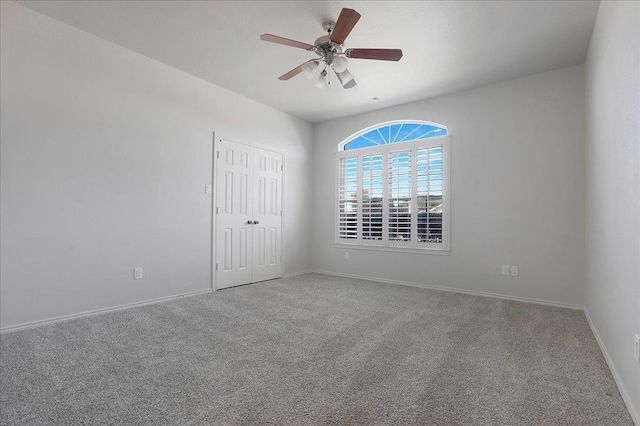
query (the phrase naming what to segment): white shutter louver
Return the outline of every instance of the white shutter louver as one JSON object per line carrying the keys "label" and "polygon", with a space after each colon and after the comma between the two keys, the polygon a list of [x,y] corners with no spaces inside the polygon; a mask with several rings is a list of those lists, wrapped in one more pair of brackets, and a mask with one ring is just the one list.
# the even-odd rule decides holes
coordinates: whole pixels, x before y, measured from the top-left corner
{"label": "white shutter louver", "polygon": [[364,156],[362,160],[362,238],[366,240],[381,240],[383,235],[383,186],[384,172],[383,157],[380,153],[379,155]]}
{"label": "white shutter louver", "polygon": [[358,221],[358,205],[357,201],[358,185],[358,165],[357,158],[353,157],[349,158],[342,158],[340,161],[339,192],[338,196],[339,200],[339,212],[338,235],[340,239],[357,239]]}
{"label": "white shutter louver", "polygon": [[389,211],[388,228],[388,239],[391,241],[411,241],[411,196],[412,181],[411,160],[411,151],[403,151],[390,153],[388,161],[389,162],[388,171],[389,186],[388,207]]}
{"label": "white shutter louver", "polygon": [[418,213],[418,242],[442,243],[443,185],[443,146],[436,146],[429,148],[417,150],[417,174],[416,179],[417,183]]}

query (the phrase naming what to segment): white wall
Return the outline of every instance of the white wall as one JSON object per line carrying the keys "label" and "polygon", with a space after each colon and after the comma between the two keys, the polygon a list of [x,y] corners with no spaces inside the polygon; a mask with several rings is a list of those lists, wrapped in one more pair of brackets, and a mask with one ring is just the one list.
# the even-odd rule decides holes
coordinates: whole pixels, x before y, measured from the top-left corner
{"label": "white wall", "polygon": [[[582,65],[567,68],[415,103],[322,123],[315,126],[314,169],[314,223],[312,265],[314,270],[370,277],[583,306],[584,289],[584,82]],[[451,137],[451,252],[449,256],[350,250],[350,260],[344,260],[344,249],[334,247],[334,156],[338,143],[360,129],[382,122],[399,119],[425,120],[447,125]],[[520,266],[520,277],[501,276],[501,264]]]}
{"label": "white wall", "polygon": [[587,111],[586,190],[586,296],[585,307],[610,363],[637,424],[640,424],[640,366],[633,357],[633,334],[640,334],[640,154],[640,2],[601,2],[585,66]]}
{"label": "white wall", "polygon": [[[1,326],[4,327],[206,289],[211,287],[211,195],[204,194],[204,184],[212,182],[213,130],[219,137],[268,145],[286,151],[285,212],[285,274],[310,268],[310,244],[307,213],[310,204],[312,128],[309,124],[17,5],[3,0],[1,12],[1,246]],[[145,279],[133,281],[133,266],[145,267]]]}

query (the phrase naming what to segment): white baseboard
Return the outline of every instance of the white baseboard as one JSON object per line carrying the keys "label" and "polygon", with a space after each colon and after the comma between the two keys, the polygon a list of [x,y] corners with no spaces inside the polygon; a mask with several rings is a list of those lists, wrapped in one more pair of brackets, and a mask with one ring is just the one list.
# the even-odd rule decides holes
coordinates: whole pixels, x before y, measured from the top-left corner
{"label": "white baseboard", "polygon": [[624,384],[621,379],[619,374],[616,369],[612,359],[592,320],[585,306],[584,312],[588,322],[598,344],[616,383],[623,400],[636,426],[640,426],[640,415],[633,406],[629,395]]}
{"label": "white baseboard", "polygon": [[583,306],[543,300],[492,293],[469,290],[431,285],[427,284],[385,279],[374,277],[361,276],[357,275],[318,270],[310,270],[309,273],[315,273],[349,278],[360,279],[378,282],[424,288],[465,294],[509,300],[550,306],[578,310],[584,310]]}
{"label": "white baseboard", "polygon": [[306,270],[302,270],[304,271],[301,271],[290,273],[284,275],[283,278],[288,278],[298,276],[300,276],[308,273],[312,271]]}
{"label": "white baseboard", "polygon": [[70,320],[83,317],[97,315],[130,308],[165,302],[185,297],[189,297],[212,292],[211,288],[200,290],[172,296],[164,297],[111,307],[82,312],[80,313],[67,315],[41,320],[14,325],[0,328],[0,334],[3,334],[26,329]]}

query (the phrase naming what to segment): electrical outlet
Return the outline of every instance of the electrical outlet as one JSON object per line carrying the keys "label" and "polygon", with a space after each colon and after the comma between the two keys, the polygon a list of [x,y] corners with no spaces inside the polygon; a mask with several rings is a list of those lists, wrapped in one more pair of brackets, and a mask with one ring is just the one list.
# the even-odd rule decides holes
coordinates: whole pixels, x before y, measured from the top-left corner
{"label": "electrical outlet", "polygon": [[212,192],[212,184],[205,184],[205,193],[207,194],[211,194]]}
{"label": "electrical outlet", "polygon": [[344,253],[344,258],[345,260],[349,260],[350,258],[350,254],[348,251]]}
{"label": "electrical outlet", "polygon": [[502,275],[504,275],[508,276],[510,273],[510,266],[508,265],[502,265]]}
{"label": "electrical outlet", "polygon": [[142,279],[143,275],[143,267],[135,267],[134,270],[134,279],[137,280]]}
{"label": "electrical outlet", "polygon": [[640,335],[636,334],[635,336],[634,347],[634,357],[637,362],[640,362]]}
{"label": "electrical outlet", "polygon": [[519,270],[518,266],[511,266],[510,273],[511,276],[516,277],[519,275]]}

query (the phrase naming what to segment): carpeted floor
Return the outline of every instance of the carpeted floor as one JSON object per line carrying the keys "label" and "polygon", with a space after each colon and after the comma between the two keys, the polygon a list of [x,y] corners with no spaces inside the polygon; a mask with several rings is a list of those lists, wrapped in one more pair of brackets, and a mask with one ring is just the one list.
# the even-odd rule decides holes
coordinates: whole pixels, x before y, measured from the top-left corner
{"label": "carpeted floor", "polygon": [[129,309],[1,335],[1,381],[0,420],[3,425],[198,425],[253,424],[301,425],[309,424],[494,425],[629,425],[633,424],[582,312],[523,303],[314,274],[239,287],[165,303]]}

